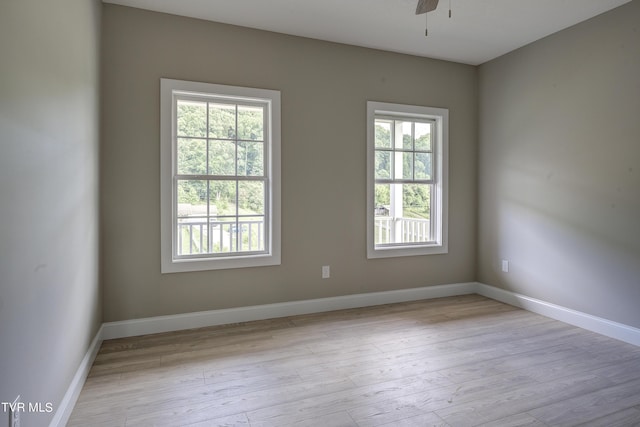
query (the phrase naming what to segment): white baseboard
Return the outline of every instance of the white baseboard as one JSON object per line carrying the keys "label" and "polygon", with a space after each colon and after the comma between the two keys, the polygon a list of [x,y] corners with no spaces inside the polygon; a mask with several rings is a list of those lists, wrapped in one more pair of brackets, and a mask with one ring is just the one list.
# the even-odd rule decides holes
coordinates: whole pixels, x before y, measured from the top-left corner
{"label": "white baseboard", "polygon": [[86,379],[95,359],[102,342],[103,326],[101,325],[90,345],[78,368],[74,377],[71,382],[48,427],[64,427],[67,423],[81,391],[85,383]]}
{"label": "white baseboard", "polygon": [[469,294],[476,293],[477,283],[459,283],[389,291],[359,294],[272,304],[215,310],[163,316],[103,323],[103,340],[204,327],[241,322],[267,319],[353,308],[417,300]]}
{"label": "white baseboard", "polygon": [[196,328],[306,314],[353,308],[477,293],[483,296],[505,303],[635,345],[640,346],[640,329],[567,308],[540,300],[477,282],[470,282],[361,294],[243,307],[171,315],[104,323],[102,327],[102,339],[111,339]]}
{"label": "white baseboard", "polygon": [[476,283],[476,293],[489,298],[499,301],[548,317],[588,330],[638,346],[640,346],[640,329],[578,311],[519,294],[508,291],[480,283]]}

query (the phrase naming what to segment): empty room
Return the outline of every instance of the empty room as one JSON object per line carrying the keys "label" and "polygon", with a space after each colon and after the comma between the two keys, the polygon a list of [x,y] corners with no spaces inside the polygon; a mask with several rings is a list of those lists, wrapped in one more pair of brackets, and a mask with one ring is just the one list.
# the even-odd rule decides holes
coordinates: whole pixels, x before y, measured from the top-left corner
{"label": "empty room", "polygon": [[638,426],[640,417],[640,0],[364,0],[315,2],[290,0],[1,0],[0,15],[0,427],[128,426]]}

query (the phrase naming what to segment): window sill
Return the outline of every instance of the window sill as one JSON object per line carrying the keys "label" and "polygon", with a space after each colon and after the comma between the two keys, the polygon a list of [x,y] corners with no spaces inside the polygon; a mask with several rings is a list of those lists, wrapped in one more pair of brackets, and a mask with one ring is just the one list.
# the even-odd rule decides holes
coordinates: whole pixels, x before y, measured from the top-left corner
{"label": "window sill", "polygon": [[445,245],[439,244],[433,244],[435,245],[413,246],[398,246],[390,247],[368,248],[367,255],[367,259],[387,258],[397,257],[418,256],[429,255],[448,254],[448,249]]}
{"label": "window sill", "polygon": [[244,268],[281,265],[281,260],[279,255],[267,254],[265,255],[238,256],[212,259],[184,259],[167,262],[162,263],[161,273],[175,273],[214,270]]}

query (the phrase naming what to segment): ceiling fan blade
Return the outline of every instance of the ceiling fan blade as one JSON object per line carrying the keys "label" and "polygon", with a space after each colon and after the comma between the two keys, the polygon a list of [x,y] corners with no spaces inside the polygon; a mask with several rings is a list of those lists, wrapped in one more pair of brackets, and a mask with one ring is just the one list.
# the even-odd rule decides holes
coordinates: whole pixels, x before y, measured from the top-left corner
{"label": "ceiling fan blade", "polygon": [[426,13],[435,10],[438,4],[438,0],[419,0],[418,3],[416,10],[416,15]]}

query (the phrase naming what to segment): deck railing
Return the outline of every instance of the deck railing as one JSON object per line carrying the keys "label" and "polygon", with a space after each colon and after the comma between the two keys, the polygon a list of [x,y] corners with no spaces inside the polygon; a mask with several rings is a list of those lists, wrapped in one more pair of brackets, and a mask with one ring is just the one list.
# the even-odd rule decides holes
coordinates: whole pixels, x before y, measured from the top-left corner
{"label": "deck railing", "polygon": [[430,220],[426,219],[408,218],[399,218],[375,216],[375,226],[374,235],[376,244],[402,243],[425,242],[432,241],[431,231]]}
{"label": "deck railing", "polygon": [[203,219],[188,219],[178,223],[177,240],[178,255],[189,255],[209,253],[238,252],[255,252],[264,250],[264,220],[241,220],[237,222],[223,221],[207,221]]}
{"label": "deck railing", "polygon": [[[207,221],[203,219],[188,219],[178,223],[177,241],[178,255],[191,255],[209,253],[238,252],[255,252],[264,250],[264,220],[241,220],[237,222],[223,221]],[[374,235],[376,244],[426,242],[431,241],[431,232],[430,221],[426,219],[408,218],[399,218],[376,216]]]}

